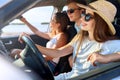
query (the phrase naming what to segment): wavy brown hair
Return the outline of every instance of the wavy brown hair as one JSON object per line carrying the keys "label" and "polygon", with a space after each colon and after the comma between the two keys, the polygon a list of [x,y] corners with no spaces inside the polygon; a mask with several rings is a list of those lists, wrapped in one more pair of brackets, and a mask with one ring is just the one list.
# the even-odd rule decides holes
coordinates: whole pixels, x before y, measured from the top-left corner
{"label": "wavy brown hair", "polygon": [[95,17],[96,18],[94,18],[96,22],[95,28],[94,31],[94,37],[97,42],[105,42],[105,41],[117,39],[118,38],[114,36],[109,28],[109,26],[107,24],[99,15],[95,14],[94,13]]}

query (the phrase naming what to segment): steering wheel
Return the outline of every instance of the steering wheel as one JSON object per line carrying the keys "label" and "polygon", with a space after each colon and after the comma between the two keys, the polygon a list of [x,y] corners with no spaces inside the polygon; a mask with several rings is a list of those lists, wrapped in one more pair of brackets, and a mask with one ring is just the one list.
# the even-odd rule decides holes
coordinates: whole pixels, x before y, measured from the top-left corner
{"label": "steering wheel", "polygon": [[21,60],[23,60],[24,64],[31,68],[32,70],[36,72],[45,80],[54,80],[53,75],[46,61],[43,57],[41,53],[35,45],[35,44],[32,39],[29,38],[25,36],[22,36],[23,41],[25,42],[26,46],[24,50],[26,51],[24,51],[25,57]]}

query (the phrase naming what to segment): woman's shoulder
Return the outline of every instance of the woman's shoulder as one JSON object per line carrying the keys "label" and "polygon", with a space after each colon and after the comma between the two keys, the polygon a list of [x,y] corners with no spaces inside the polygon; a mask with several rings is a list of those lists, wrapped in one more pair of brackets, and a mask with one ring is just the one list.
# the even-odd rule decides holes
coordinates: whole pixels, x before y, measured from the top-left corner
{"label": "woman's shoulder", "polygon": [[110,41],[105,41],[107,42],[103,43],[102,47],[101,47],[103,51],[102,50],[102,54],[110,54],[118,52],[120,52],[120,46],[119,48],[120,44],[120,40],[108,40]]}
{"label": "woman's shoulder", "polygon": [[120,44],[120,40],[108,40],[110,41],[105,41],[107,42],[103,43],[103,46],[105,46],[112,47],[110,46],[114,47],[118,47]]}
{"label": "woman's shoulder", "polygon": [[120,44],[120,40],[119,39],[117,40],[109,40],[104,43],[106,44]]}
{"label": "woman's shoulder", "polygon": [[56,36],[57,42],[66,43],[68,42],[68,37],[65,33],[61,33],[57,35]]}

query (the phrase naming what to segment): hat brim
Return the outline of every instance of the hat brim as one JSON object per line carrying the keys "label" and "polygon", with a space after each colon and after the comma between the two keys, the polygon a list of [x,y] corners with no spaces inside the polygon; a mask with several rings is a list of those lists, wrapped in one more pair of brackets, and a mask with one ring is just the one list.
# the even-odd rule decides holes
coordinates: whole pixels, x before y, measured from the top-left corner
{"label": "hat brim", "polygon": [[79,7],[89,10],[96,13],[97,14],[106,22],[109,27],[109,28],[114,36],[116,32],[116,31],[111,21],[99,11],[98,11],[87,6],[81,4],[77,4]]}

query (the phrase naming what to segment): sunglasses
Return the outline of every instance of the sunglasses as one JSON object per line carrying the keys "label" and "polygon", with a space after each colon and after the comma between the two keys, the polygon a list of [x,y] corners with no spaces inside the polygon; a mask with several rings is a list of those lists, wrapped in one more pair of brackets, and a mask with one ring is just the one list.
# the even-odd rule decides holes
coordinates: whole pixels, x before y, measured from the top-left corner
{"label": "sunglasses", "polygon": [[75,10],[82,10],[79,8],[75,8],[77,9],[71,9],[67,10],[67,13],[71,14],[74,13]]}
{"label": "sunglasses", "polygon": [[84,17],[84,20],[87,22],[94,18],[94,16],[92,14],[88,13],[87,14],[83,11],[81,14],[81,17]]}

